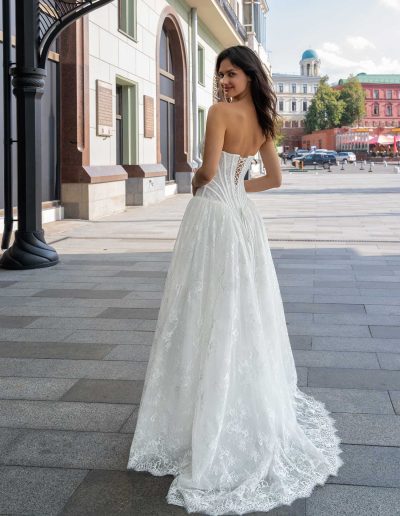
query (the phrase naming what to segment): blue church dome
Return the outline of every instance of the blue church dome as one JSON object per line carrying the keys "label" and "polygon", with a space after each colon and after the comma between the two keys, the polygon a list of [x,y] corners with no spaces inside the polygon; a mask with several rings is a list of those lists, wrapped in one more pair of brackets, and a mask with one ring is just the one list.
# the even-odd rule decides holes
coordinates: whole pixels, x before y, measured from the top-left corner
{"label": "blue church dome", "polygon": [[311,49],[308,49],[304,51],[302,55],[302,60],[305,59],[318,59],[318,55],[317,55],[316,51],[315,51]]}

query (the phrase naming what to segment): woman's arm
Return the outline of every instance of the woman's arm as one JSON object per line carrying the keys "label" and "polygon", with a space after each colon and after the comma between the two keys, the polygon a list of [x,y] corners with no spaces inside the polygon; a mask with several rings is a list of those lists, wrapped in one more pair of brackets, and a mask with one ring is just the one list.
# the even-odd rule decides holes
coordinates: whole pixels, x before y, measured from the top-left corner
{"label": "woman's arm", "polygon": [[256,178],[243,181],[246,192],[257,192],[279,187],[281,186],[282,180],[282,176],[279,158],[273,140],[269,137],[260,148],[261,159],[266,171],[266,175]]}
{"label": "woman's arm", "polygon": [[220,158],[224,142],[226,128],[226,124],[224,114],[224,106],[220,104],[222,103],[212,104],[208,111],[205,136],[203,159],[202,165],[197,170],[192,180],[192,186],[196,189],[210,182],[217,172]]}

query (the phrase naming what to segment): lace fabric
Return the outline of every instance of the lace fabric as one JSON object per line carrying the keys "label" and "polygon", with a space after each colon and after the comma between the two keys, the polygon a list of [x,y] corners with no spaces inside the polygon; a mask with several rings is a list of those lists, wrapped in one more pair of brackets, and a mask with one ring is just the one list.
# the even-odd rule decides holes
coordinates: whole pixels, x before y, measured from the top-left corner
{"label": "lace fabric", "polygon": [[342,451],[333,420],[323,403],[300,391],[297,386],[297,375],[287,332],[282,300],[265,229],[260,214],[245,192],[243,179],[252,159],[222,151],[218,174],[189,201],[178,232],[165,284],[127,468],[159,475],[175,475],[168,492],[167,502],[185,507],[188,512],[200,512],[211,515],[240,514],[255,511],[268,511],[280,505],[288,505],[297,498],[309,496],[315,486],[324,484],[330,475],[336,475],[343,462],[339,455]]}

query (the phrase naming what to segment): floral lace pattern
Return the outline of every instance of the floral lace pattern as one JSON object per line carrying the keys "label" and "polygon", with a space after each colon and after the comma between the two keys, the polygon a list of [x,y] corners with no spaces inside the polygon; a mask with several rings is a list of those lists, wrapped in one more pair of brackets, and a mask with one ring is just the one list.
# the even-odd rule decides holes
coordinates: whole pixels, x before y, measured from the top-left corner
{"label": "floral lace pattern", "polygon": [[[288,336],[281,295],[263,221],[253,202],[248,199],[241,180],[251,159],[222,152],[218,174],[189,201],[179,229],[164,289],[127,468],[159,475],[175,475],[168,492],[167,502],[185,507],[187,511],[212,515],[241,514],[256,511],[268,511],[280,505],[289,505],[297,498],[309,496],[316,485],[325,483],[329,475],[336,475],[343,462],[339,455],[342,451],[333,420],[323,403],[300,391],[297,386],[297,374]],[[239,168],[238,184],[234,178]]]}

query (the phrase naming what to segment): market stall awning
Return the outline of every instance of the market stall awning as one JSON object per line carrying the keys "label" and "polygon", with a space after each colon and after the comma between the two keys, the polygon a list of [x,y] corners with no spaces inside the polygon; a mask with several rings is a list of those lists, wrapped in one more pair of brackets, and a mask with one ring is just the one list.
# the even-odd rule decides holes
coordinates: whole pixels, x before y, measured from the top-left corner
{"label": "market stall awning", "polygon": [[396,137],[392,135],[384,135],[382,134],[378,136],[371,136],[369,139],[369,145],[374,145],[378,144],[383,145],[391,145],[395,143],[395,139]]}

